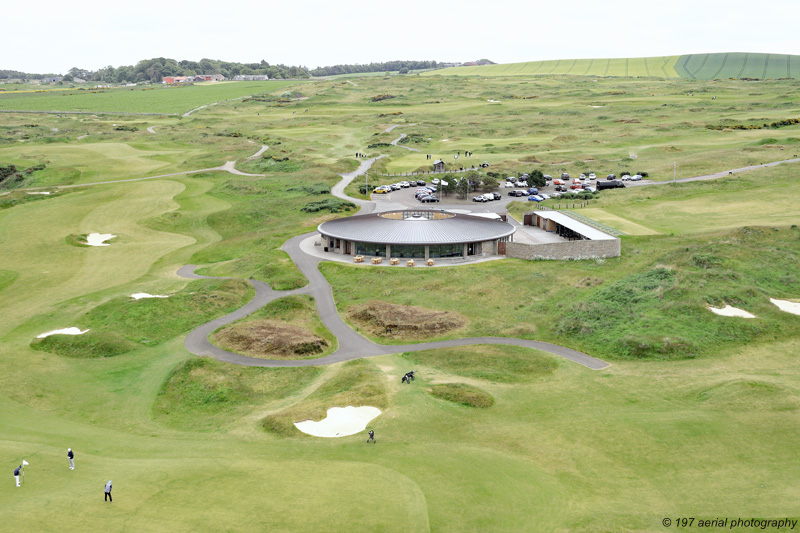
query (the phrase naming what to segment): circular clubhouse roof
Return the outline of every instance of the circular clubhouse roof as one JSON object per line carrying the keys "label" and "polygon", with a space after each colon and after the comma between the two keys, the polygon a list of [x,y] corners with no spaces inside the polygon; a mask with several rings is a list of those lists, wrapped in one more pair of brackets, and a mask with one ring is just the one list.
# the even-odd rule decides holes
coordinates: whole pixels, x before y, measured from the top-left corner
{"label": "circular clubhouse roof", "polygon": [[322,235],[351,241],[407,245],[431,245],[480,242],[494,240],[509,236],[515,232],[515,227],[506,222],[476,216],[429,210],[406,210],[360,215],[328,221],[319,225],[318,230]]}

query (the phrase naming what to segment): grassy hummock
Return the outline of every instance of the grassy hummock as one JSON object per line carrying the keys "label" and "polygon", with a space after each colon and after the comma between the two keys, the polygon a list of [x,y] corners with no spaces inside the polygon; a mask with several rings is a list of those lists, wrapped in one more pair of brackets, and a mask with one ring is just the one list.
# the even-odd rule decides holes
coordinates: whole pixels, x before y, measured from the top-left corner
{"label": "grassy hummock", "polygon": [[471,385],[460,383],[447,383],[429,386],[427,390],[432,396],[468,407],[483,408],[490,408],[494,403],[494,398],[487,392],[477,387]]}

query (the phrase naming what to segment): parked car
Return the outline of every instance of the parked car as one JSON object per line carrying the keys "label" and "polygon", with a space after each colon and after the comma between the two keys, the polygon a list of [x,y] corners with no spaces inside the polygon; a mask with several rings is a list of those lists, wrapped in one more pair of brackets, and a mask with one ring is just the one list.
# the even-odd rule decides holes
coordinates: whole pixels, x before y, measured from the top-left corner
{"label": "parked car", "polygon": [[555,191],[560,192],[565,192],[568,190],[565,185],[558,185],[555,187]]}
{"label": "parked car", "polygon": [[474,196],[472,199],[473,202],[485,202],[488,200],[482,195],[478,195],[480,196]]}
{"label": "parked car", "polygon": [[506,181],[504,185],[505,188],[514,188],[514,183]]}
{"label": "parked car", "polygon": [[551,180],[553,179],[551,175],[544,175],[545,180]]}
{"label": "parked car", "polygon": [[376,188],[372,191],[376,194],[387,194],[392,192],[392,188],[389,186],[380,186]]}
{"label": "parked car", "polygon": [[592,180],[596,180],[596,176],[595,173],[590,173],[588,176],[589,179]]}
{"label": "parked car", "polygon": [[506,180],[507,182],[516,183],[518,180],[518,178],[514,176],[509,176]]}
{"label": "parked car", "polygon": [[570,179],[570,174],[565,172],[561,174],[561,179],[568,180]]}
{"label": "parked car", "polygon": [[519,187],[528,187],[528,185],[527,181],[518,181],[516,185]]}
{"label": "parked car", "polygon": [[427,183],[423,180],[417,180],[416,183],[419,186],[425,186],[426,184]]}
{"label": "parked car", "polygon": [[536,195],[532,195],[528,197],[528,201],[531,201],[540,202],[544,200],[545,199],[540,196]]}
{"label": "parked car", "polygon": [[550,198],[557,198],[562,196],[562,192],[555,192],[550,195]]}
{"label": "parked car", "polygon": [[570,185],[570,189],[576,190],[578,189],[582,189],[582,184],[580,183],[574,183]]}
{"label": "parked car", "polygon": [[616,175],[612,173],[612,174],[607,175],[607,180],[614,180],[616,179]]}
{"label": "parked car", "polygon": [[402,188],[400,184],[398,183],[396,183],[391,185],[392,190],[399,190]]}
{"label": "parked car", "polygon": [[631,180],[631,176],[629,175],[624,175],[619,178],[623,181],[629,181]]}
{"label": "parked car", "polygon": [[631,177],[631,181],[640,181],[642,180],[642,176],[640,174],[636,174],[632,176]]}
{"label": "parked car", "polygon": [[438,185],[440,182],[441,181],[437,178],[435,178],[430,182],[434,185]]}
{"label": "parked car", "polygon": [[533,188],[529,188],[527,192],[528,192],[529,195],[535,195],[539,194],[538,188],[532,187]]}
{"label": "parked car", "polygon": [[551,196],[547,194],[543,193],[537,195],[541,197],[545,200],[550,199]]}
{"label": "parked car", "polygon": [[563,180],[559,179],[555,179],[554,181],[553,179],[553,184],[557,186],[564,185],[566,184]]}
{"label": "parked car", "polygon": [[593,193],[597,191],[596,187],[588,186],[584,186],[584,191],[592,192]]}

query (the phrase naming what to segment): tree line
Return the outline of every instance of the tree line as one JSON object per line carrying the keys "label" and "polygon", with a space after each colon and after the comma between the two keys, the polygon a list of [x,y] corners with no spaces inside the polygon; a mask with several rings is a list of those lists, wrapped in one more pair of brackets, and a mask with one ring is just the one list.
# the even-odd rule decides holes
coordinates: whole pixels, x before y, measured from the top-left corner
{"label": "tree line", "polygon": [[[95,70],[90,70],[77,67],[71,68],[63,78],[67,82],[79,79],[87,81],[107,83],[136,83],[145,82],[160,83],[165,76],[186,76],[220,74],[231,80],[238,75],[265,75],[272,79],[294,79],[345,74],[396,71],[404,73],[414,70],[437,68],[440,64],[435,61],[421,61],[401,60],[363,64],[345,64],[309,69],[303,66],[273,65],[263,60],[257,63],[239,63],[204,58],[199,61],[178,60],[160,57],[138,61],[137,65],[108,66]],[[25,73],[13,70],[0,70],[0,79],[41,79],[54,74]]]}

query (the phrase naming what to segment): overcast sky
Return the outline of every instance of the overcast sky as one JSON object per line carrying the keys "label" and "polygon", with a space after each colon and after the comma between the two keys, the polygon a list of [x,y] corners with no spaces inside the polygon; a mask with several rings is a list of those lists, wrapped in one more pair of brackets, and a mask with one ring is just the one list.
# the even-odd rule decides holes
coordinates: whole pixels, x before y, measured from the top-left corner
{"label": "overcast sky", "polygon": [[674,0],[667,2],[619,0],[562,0],[533,2],[524,0],[399,0],[387,1],[237,0],[227,1],[140,0],[129,2],[86,0],[23,0],[4,4],[0,68],[39,73],[64,73],[73,66],[93,70],[106,66],[131,65],[142,59],[157,57],[196,60],[207,58],[241,62],[266,62],[309,67],[406,59],[462,62],[486,58],[501,63],[556,59],[656,56],[714,52],[762,52],[800,55],[800,41],[796,27],[800,13],[799,0]]}

